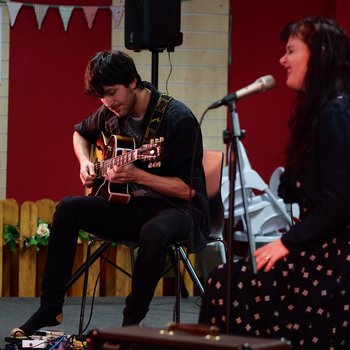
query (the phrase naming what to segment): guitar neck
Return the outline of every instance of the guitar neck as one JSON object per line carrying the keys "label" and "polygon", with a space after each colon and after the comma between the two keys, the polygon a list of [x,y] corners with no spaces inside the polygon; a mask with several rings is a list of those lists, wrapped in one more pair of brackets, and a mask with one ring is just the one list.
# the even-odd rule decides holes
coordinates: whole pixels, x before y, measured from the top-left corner
{"label": "guitar neck", "polygon": [[99,163],[95,163],[95,169],[96,173],[100,173],[102,176],[106,174],[108,170],[114,167],[114,166],[118,166],[117,167],[126,165],[135,161],[138,159],[138,149],[130,151],[127,152],[127,153],[107,159]]}
{"label": "guitar neck", "polygon": [[124,137],[113,136],[106,142],[106,137],[99,137],[91,153],[91,159],[94,163],[94,169],[98,178],[104,178],[107,172],[115,166],[118,167],[123,166],[138,160],[144,162],[148,162],[148,167],[152,168],[159,167],[163,152],[162,153],[164,138],[162,138],[151,140],[149,144],[142,144],[140,148],[134,149],[135,145],[134,139],[131,145],[129,137],[126,141]]}

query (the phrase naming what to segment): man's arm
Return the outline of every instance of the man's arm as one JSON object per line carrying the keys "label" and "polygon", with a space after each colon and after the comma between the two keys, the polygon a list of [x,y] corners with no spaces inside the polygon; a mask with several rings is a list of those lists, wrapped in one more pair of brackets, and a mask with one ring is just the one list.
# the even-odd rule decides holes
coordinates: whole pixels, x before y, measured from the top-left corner
{"label": "man's arm", "polygon": [[178,177],[167,177],[155,175],[136,167],[132,164],[130,164],[120,167],[115,167],[107,172],[106,179],[109,181],[116,183],[126,183],[131,182],[139,184],[147,187],[155,191],[164,195],[185,200],[189,200],[189,196],[193,197],[196,192],[192,189],[190,195],[190,190],[189,186]]}
{"label": "man's arm", "polygon": [[82,136],[77,132],[75,131],[73,135],[73,147],[76,155],[80,164],[80,178],[84,186],[90,187],[93,185],[96,175],[94,169],[94,164],[89,160],[90,154],[90,149],[91,145],[89,141]]}

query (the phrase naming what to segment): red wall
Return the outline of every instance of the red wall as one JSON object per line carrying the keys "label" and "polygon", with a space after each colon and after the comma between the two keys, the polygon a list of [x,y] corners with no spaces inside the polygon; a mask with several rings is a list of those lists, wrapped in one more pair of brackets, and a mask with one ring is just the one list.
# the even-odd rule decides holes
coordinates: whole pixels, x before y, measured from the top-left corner
{"label": "red wall", "polygon": [[335,17],[337,20],[350,35],[350,4],[349,0],[338,0],[336,1],[335,12]]}
{"label": "red wall", "polygon": [[[67,195],[84,193],[78,176],[79,170],[72,147],[73,125],[86,116],[99,105],[99,101],[83,95],[83,75],[88,58],[97,51],[111,47],[111,15],[109,10],[98,10],[92,30],[88,29],[82,10],[74,10],[66,33],[57,10],[50,8],[39,32],[33,8],[23,6],[10,33],[9,103],[7,197],[14,198],[19,202],[44,198],[58,200]],[[283,163],[283,152],[288,137],[287,124],[293,94],[285,87],[285,73],[278,62],[285,49],[279,41],[279,29],[289,21],[309,15],[328,15],[336,18],[348,31],[350,26],[350,4],[348,0],[246,0],[230,0],[232,15],[232,63],[230,67],[228,92],[234,91],[251,83],[261,76],[271,74],[276,78],[276,86],[270,91],[241,99],[237,104],[241,127],[248,132],[244,142],[253,167],[267,180],[275,167]],[[111,5],[111,0],[69,0],[70,5]],[[59,3],[51,0],[36,0],[35,3]]]}
{"label": "red wall", "polygon": [[[111,47],[111,14],[109,9],[98,9],[93,28],[89,30],[82,9],[74,9],[69,24],[68,31],[64,31],[63,25],[57,8],[49,8],[40,31],[38,29],[33,7],[22,6],[15,24],[10,33],[9,99],[7,197],[14,198],[19,202],[44,198],[58,200],[69,194],[82,194],[83,190],[79,178],[79,168],[72,147],[73,125],[93,111],[100,103],[96,100],[83,94],[84,71],[89,57],[96,52]],[[70,5],[111,5],[111,0],[69,0]],[[57,4],[57,1],[36,1],[34,3]]]}
{"label": "red wall", "polygon": [[322,0],[269,0],[265,1],[257,0],[244,1],[240,0],[231,0],[232,24],[232,64],[230,68],[229,83],[229,91],[234,91],[251,83],[261,76],[269,74],[273,75],[276,81],[275,87],[270,91],[247,97],[237,102],[237,110],[241,126],[247,133],[244,141],[252,167],[267,181],[275,168],[285,162],[283,154],[288,137],[287,121],[289,116],[293,94],[285,85],[286,73],[279,63],[279,59],[284,53],[284,46],[279,39],[280,28],[290,21],[310,15],[334,16],[342,2],[342,23],[350,20],[350,4],[346,5],[347,0],[338,1]]}

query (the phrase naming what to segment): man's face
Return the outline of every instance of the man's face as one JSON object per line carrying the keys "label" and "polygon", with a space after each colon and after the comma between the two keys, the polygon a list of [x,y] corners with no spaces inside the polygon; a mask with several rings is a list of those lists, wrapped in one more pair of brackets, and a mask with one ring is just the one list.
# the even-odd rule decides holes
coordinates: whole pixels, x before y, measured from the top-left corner
{"label": "man's face", "polygon": [[118,84],[110,86],[102,86],[105,92],[104,97],[100,98],[103,104],[110,110],[119,118],[125,117],[127,115],[133,110],[136,102],[136,95],[135,93],[136,81],[133,81],[130,85],[126,87]]}

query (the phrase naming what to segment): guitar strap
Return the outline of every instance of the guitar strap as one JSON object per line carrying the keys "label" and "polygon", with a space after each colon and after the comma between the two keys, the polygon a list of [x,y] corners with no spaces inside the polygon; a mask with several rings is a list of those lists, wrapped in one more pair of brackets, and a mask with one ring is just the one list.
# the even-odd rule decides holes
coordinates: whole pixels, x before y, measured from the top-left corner
{"label": "guitar strap", "polygon": [[149,143],[151,139],[155,139],[158,130],[167,107],[172,98],[171,96],[164,93],[162,93],[159,97],[157,103],[149,120],[149,121],[142,143]]}

